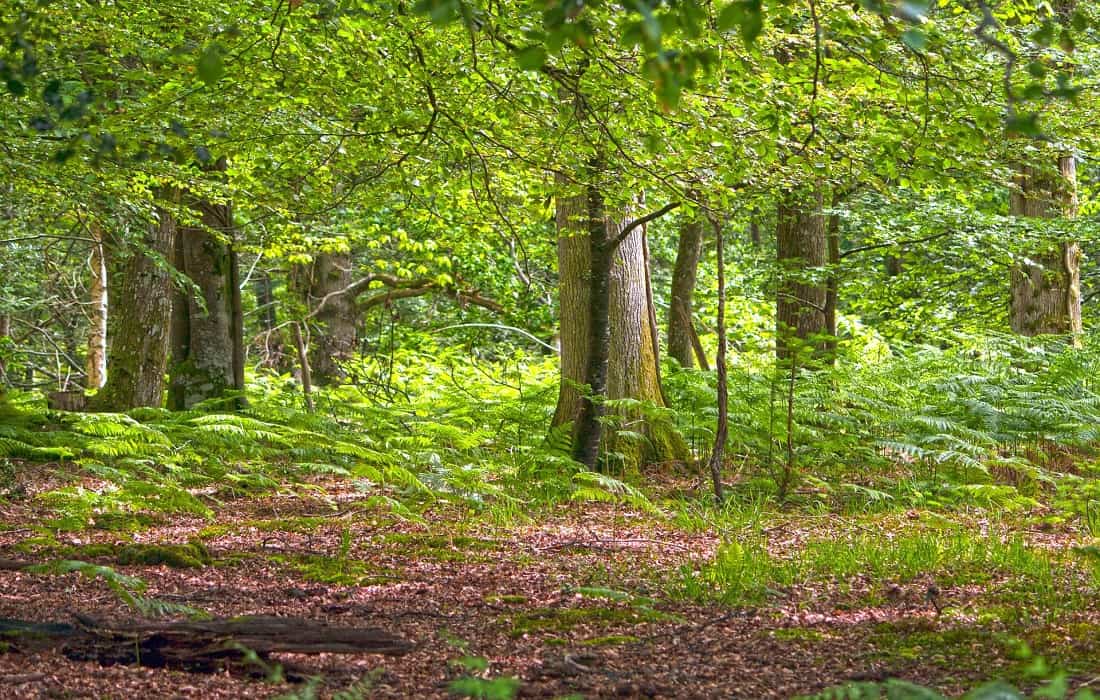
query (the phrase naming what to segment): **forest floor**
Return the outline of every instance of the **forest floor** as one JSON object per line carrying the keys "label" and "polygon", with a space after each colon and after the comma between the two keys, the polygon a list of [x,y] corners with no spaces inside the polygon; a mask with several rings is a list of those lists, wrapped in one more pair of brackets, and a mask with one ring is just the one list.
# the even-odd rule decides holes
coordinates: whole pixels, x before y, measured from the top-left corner
{"label": "forest floor", "polygon": [[[934,532],[946,520],[969,532],[1025,544],[1028,552],[1068,552],[1082,541],[1070,528],[1036,526],[1026,515],[992,523],[980,512],[893,511],[876,514],[776,513],[736,521],[726,532],[613,504],[567,503],[521,518],[473,517],[449,504],[428,511],[422,523],[356,507],[365,496],[338,482],[224,503],[213,518],[161,516],[135,532],[90,528],[45,538],[32,526],[53,516],[33,494],[57,487],[55,472],[44,466],[24,478],[25,497],[0,502],[0,559],[80,559],[100,563],[147,582],[146,596],[197,608],[215,616],[270,615],[306,617],[337,625],[381,627],[415,644],[404,656],[354,655],[274,655],[273,660],[296,674],[318,677],[312,689],[321,697],[447,697],[449,683],[468,674],[488,680],[510,676],[520,679],[519,697],[787,698],[853,680],[904,678],[954,693],[990,677],[1018,673],[1011,639],[1025,639],[1036,652],[1071,670],[1078,686],[1100,681],[1100,606],[1073,599],[1074,582],[1042,576],[1019,583],[1031,560],[1011,547],[976,557],[971,550],[938,555],[927,571],[894,575],[890,559],[852,561],[848,570],[836,561],[840,554],[798,557],[812,543],[856,541],[868,545],[908,533]],[[70,660],[60,650],[18,651],[18,643],[0,655],[0,697],[123,697],[310,697],[303,684],[271,683],[272,668],[208,674]],[[106,620],[134,620],[137,615],[100,578],[0,570],[0,618],[68,622],[74,612]],[[200,541],[213,562],[194,568],[119,564],[102,545],[187,543]],[[732,604],[708,597],[712,579],[698,577],[723,545],[750,539],[767,542],[763,557],[742,556],[723,570],[723,585],[740,585],[746,594]],[[797,559],[818,573],[802,575],[781,565]],[[761,567],[772,570],[772,580],[761,580]]]}

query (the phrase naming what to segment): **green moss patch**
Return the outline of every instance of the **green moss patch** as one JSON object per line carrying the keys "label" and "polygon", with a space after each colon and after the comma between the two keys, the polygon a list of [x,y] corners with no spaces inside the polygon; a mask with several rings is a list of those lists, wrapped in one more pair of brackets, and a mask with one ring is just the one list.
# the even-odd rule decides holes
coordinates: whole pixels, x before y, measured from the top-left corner
{"label": "green moss patch", "polygon": [[556,633],[567,632],[578,626],[595,627],[609,627],[617,625],[634,625],[668,619],[662,613],[646,608],[598,607],[584,608],[540,608],[518,614],[510,618],[510,636],[519,637],[526,634],[551,632]]}

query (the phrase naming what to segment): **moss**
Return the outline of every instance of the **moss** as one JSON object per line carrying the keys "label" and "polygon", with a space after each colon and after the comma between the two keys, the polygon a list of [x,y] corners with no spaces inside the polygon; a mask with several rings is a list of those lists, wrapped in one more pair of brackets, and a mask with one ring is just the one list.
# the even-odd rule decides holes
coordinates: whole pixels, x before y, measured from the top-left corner
{"label": "moss", "polygon": [[107,559],[121,565],[167,566],[173,568],[201,568],[213,563],[213,559],[206,547],[198,541],[182,545],[172,544],[92,544],[77,546],[47,546],[44,550],[56,558],[82,560]]}
{"label": "moss", "polygon": [[117,556],[118,563],[125,565],[147,565],[151,566],[164,565],[173,568],[201,568],[214,562],[209,552],[201,542],[193,542],[183,545],[127,545],[119,549]]}
{"label": "moss", "polygon": [[963,672],[987,672],[991,664],[996,665],[997,659],[1003,659],[1006,648],[1006,638],[1002,635],[992,634],[988,628],[982,626],[936,629],[928,627],[931,623],[926,621],[912,622],[886,623],[876,626],[872,637],[876,656],[889,661],[918,662],[957,670]]}
{"label": "moss", "polygon": [[665,615],[647,608],[592,607],[594,608],[540,608],[518,614],[511,618],[509,635],[517,638],[526,634],[546,632],[566,632],[580,625],[606,627],[621,624],[634,625],[664,619]]}
{"label": "moss", "polygon": [[263,532],[288,532],[304,534],[316,532],[332,520],[326,517],[304,516],[284,518],[246,521],[243,525],[247,527],[252,527]]}
{"label": "moss", "polygon": [[198,532],[197,537],[200,540],[207,540],[216,539],[227,535],[234,531],[234,528],[228,525],[220,524],[215,524],[204,528]]}
{"label": "moss", "polygon": [[610,646],[634,643],[640,641],[638,637],[630,635],[607,635],[584,640],[580,643],[586,646]]}
{"label": "moss", "polygon": [[484,602],[491,604],[521,604],[526,603],[528,599],[526,596],[518,595],[506,595],[488,595],[483,598]]}
{"label": "moss", "polygon": [[480,562],[493,560],[485,553],[499,551],[500,545],[495,542],[462,535],[425,535],[405,533],[394,533],[385,536],[382,541],[395,545],[402,555],[420,559],[430,559],[436,561],[461,561]]}
{"label": "moss", "polygon": [[392,571],[361,560],[311,555],[307,556],[289,556],[278,555],[269,557],[270,561],[288,565],[306,580],[321,583],[348,586],[361,586],[386,584],[400,579]]}
{"label": "moss", "polygon": [[93,529],[116,532],[133,532],[145,529],[163,523],[164,519],[143,513],[102,512],[93,516],[92,525]]}
{"label": "moss", "polygon": [[825,640],[829,637],[819,630],[807,628],[795,627],[790,628],[778,629],[772,632],[772,636],[778,640],[796,642],[820,642]]}

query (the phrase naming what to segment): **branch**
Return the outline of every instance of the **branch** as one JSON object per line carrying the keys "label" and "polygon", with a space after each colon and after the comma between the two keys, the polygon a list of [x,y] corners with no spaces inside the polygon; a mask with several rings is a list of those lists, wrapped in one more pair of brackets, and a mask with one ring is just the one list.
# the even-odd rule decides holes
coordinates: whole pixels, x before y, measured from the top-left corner
{"label": "branch", "polygon": [[380,305],[388,305],[393,299],[411,298],[425,295],[435,292],[440,292],[452,297],[463,307],[468,303],[480,306],[489,310],[499,313],[503,312],[503,306],[494,300],[482,296],[475,290],[467,291],[444,287],[433,281],[421,281],[417,283],[410,283],[414,286],[402,286],[371,297],[360,303],[360,309],[364,311]]}
{"label": "branch", "polygon": [[617,237],[608,244],[608,248],[609,252],[614,252],[623,241],[636,229],[648,223],[681,206],[681,202],[672,202],[657,210],[634,220],[624,227]]}
{"label": "branch", "polygon": [[842,259],[855,254],[872,250],[891,247],[903,247],[909,245],[926,242],[948,236],[952,232],[939,232],[925,237],[867,245],[854,248],[841,252],[838,258]]}

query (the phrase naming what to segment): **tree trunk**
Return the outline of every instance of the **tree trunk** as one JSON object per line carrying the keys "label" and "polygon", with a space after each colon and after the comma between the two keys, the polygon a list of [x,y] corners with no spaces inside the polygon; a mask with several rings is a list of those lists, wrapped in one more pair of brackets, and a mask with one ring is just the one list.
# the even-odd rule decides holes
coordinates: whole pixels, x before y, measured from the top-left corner
{"label": "tree trunk", "polygon": [[[646,274],[641,228],[634,231],[606,258],[607,242],[615,239],[622,230],[622,224],[607,221],[598,189],[590,184],[583,194],[558,198],[556,216],[558,235],[562,375],[554,426],[573,422],[575,457],[592,467],[600,450],[619,453],[630,467],[648,461],[662,461],[686,458],[686,447],[670,423],[645,419],[635,410],[616,412],[629,422],[629,430],[645,437],[644,441],[611,434],[603,435],[598,428],[602,403],[586,400],[582,388],[587,383],[595,396],[612,399],[631,398],[664,406],[657,371],[659,358],[645,284]],[[593,322],[594,313],[604,317]]]}
{"label": "tree trunk", "polygon": [[689,219],[685,218],[681,226],[677,255],[673,272],[668,322],[668,351],[670,356],[679,362],[682,367],[689,368],[693,366],[692,326],[693,322],[693,297],[697,279],[697,272],[703,244],[703,221],[697,216]]}
{"label": "tree trunk", "polygon": [[[177,233],[176,221],[171,213],[159,208],[156,213],[158,221],[147,229],[144,243],[147,251],[130,250],[125,258],[116,249],[108,252],[118,264],[110,278],[116,284],[111,297],[127,302],[116,304],[109,320],[108,364],[109,370],[106,383],[96,396],[92,406],[99,410],[122,411],[142,406],[160,407],[164,397],[164,377],[167,361],[172,305],[172,279],[163,261],[171,259]],[[161,259],[160,264],[151,255]]]}
{"label": "tree trunk", "polygon": [[228,238],[233,230],[229,205],[199,201],[192,204],[200,220],[200,225],[180,227],[175,259],[176,268],[188,278],[195,288],[183,290],[175,296],[171,378],[168,405],[172,410],[186,410],[203,401],[220,397],[235,386],[232,299],[232,258],[229,247],[214,232]]}
{"label": "tree trunk", "polygon": [[[323,309],[315,317],[318,326],[311,332],[311,365],[315,382],[322,385],[337,382],[344,377],[340,364],[354,356],[359,320],[356,304],[356,296],[352,294],[338,294],[329,298]],[[307,304],[311,310],[330,294],[345,288],[352,282],[352,259],[349,253],[330,254],[325,252],[316,256],[312,265]]]}
{"label": "tree trunk", "polygon": [[9,349],[7,345],[9,341],[11,329],[11,315],[4,313],[0,313],[0,391],[2,391],[2,387],[10,382],[8,375],[5,355]]}
{"label": "tree trunk", "polygon": [[106,382],[107,358],[108,290],[106,258],[104,249],[103,232],[98,223],[93,223],[89,230],[93,241],[90,259],[91,277],[89,288],[90,312],[86,360],[86,375],[85,388],[90,389],[101,389]]}
{"label": "tree trunk", "polygon": [[725,273],[724,264],[724,240],[722,227],[716,220],[712,220],[716,242],[717,284],[717,324],[718,346],[716,354],[717,386],[717,422],[714,445],[709,461],[709,466],[716,503],[721,503],[725,497],[722,480],[725,446],[728,436],[729,421],[728,416],[728,374],[726,360],[727,347]]}
{"label": "tree trunk", "polygon": [[777,256],[780,269],[780,279],[777,296],[777,334],[776,341],[777,357],[784,358],[802,341],[815,337],[820,338],[826,329],[826,287],[822,272],[827,260],[827,243],[822,191],[819,185],[811,191],[798,194],[787,194],[779,203],[777,221]]}
{"label": "tree trunk", "polygon": [[262,332],[257,343],[258,361],[260,366],[282,372],[286,371],[290,366],[289,355],[282,333],[276,329],[277,321],[273,284],[271,276],[267,271],[257,270],[253,280],[253,288],[258,318]]}
{"label": "tree trunk", "polygon": [[244,373],[246,352],[244,341],[244,316],[241,289],[239,258],[236,247],[235,230],[232,226],[233,217],[230,209],[228,221],[234,234],[229,251],[229,278],[232,356],[233,386],[238,394],[237,401],[238,407],[243,408],[247,407],[247,400],[244,393],[245,385]]}
{"label": "tree trunk", "polygon": [[825,341],[825,352],[830,362],[835,362],[838,345],[837,312],[839,300],[840,229],[840,216],[835,213],[829,216],[827,232],[827,251],[828,271],[826,279],[825,318],[825,331],[828,336]]}
{"label": "tree trunk", "polygon": [[[1013,331],[1024,336],[1034,336],[1046,334],[1071,335],[1077,343],[1082,330],[1080,282],[1080,249],[1076,241],[1053,241],[1029,257],[1032,262],[1020,263],[1011,273],[1010,325]],[[1046,174],[1037,168],[1021,167],[1016,175],[1010,198],[1010,211],[1014,216],[1050,219],[1061,217],[1074,218],[1077,212],[1076,167],[1073,155],[1058,158],[1058,174]]]}

